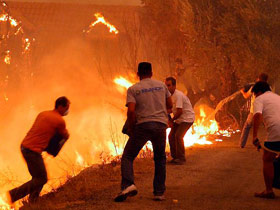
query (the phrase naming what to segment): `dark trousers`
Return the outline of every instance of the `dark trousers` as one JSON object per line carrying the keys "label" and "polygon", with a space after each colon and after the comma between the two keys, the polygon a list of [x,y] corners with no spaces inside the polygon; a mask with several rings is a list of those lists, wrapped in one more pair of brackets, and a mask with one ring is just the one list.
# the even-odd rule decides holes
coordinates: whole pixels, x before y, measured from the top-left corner
{"label": "dark trousers", "polygon": [[149,139],[152,142],[154,155],[155,169],[154,179],[153,183],[154,191],[154,195],[160,195],[164,194],[165,189],[166,169],[166,156],[165,152],[166,142],[166,125],[162,123],[154,122],[146,122],[148,123],[143,123],[136,126],[133,132],[133,134],[129,139],[126,145],[122,156],[121,163],[121,167],[122,179],[121,186],[122,190],[131,185],[134,184],[133,162],[142,148],[146,143]]}
{"label": "dark trousers", "polygon": [[21,151],[24,158],[27,164],[30,175],[31,174],[32,178],[30,181],[14,189],[13,189],[9,192],[11,196],[12,202],[14,202],[24,197],[29,194],[30,194],[29,199],[30,203],[36,201],[44,185],[47,181],[47,174],[43,159],[41,155],[41,154],[34,152],[23,147],[21,147]]}
{"label": "dark trousers", "polygon": [[183,122],[179,124],[175,123],[174,123],[172,128],[171,129],[169,136],[168,135],[170,148],[171,153],[171,157],[174,159],[179,159],[185,161],[185,152],[184,141],[183,139],[186,133],[193,123]]}

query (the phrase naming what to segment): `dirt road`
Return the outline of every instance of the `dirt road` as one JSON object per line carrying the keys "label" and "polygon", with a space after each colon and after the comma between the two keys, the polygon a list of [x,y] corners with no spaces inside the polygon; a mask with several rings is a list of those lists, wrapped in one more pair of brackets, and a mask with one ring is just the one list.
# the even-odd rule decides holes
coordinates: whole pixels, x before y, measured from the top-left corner
{"label": "dirt road", "polygon": [[[210,146],[200,146],[186,149],[187,161],[186,165],[167,165],[166,197],[166,201],[160,202],[152,201],[153,159],[139,160],[135,163],[135,182],[139,190],[138,195],[122,203],[113,203],[113,197],[119,192],[120,176],[120,171],[119,166],[100,169],[90,169],[75,180],[69,183],[58,192],[51,195],[47,198],[44,198],[39,206],[33,206],[33,209],[42,209],[46,208],[51,209],[115,209],[129,210],[136,209],[188,209],[192,210],[213,209],[240,210],[244,209],[263,210],[272,210],[280,209],[280,190],[275,190],[277,197],[275,200],[267,200],[253,197],[254,192],[258,192],[264,189],[263,179],[261,169],[261,153],[257,152],[254,147],[250,143],[246,148],[242,149],[238,147],[238,141],[239,135]],[[31,209],[27,205],[25,209]]]}

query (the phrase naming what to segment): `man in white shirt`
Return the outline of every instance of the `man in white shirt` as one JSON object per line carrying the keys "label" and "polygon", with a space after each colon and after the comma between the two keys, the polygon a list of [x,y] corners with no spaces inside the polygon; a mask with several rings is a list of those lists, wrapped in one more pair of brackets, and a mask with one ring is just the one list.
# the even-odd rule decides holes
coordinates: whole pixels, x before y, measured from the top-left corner
{"label": "man in white shirt", "polygon": [[170,123],[172,126],[169,136],[169,142],[172,160],[169,162],[176,164],[184,164],[186,161],[185,155],[184,138],[185,134],[192,125],[195,119],[195,115],[190,101],[188,97],[182,92],[176,89],[176,79],[172,77],[167,77],[165,83],[172,96],[173,105],[172,110],[174,116],[170,119]]}
{"label": "man in white shirt", "polygon": [[256,97],[254,104],[253,130],[253,144],[259,148],[260,148],[260,144],[258,138],[258,132],[260,123],[263,121],[265,125],[267,133],[267,138],[264,143],[263,164],[263,172],[266,189],[260,193],[255,193],[255,197],[268,198],[275,198],[275,195],[273,191],[274,167],[273,162],[278,154],[275,153],[280,152],[280,100],[280,96],[272,92],[270,87],[268,83],[264,82],[257,82],[254,86],[252,90]]}
{"label": "man in white shirt", "polygon": [[115,202],[120,202],[125,201],[128,196],[135,196],[137,193],[137,189],[134,183],[133,164],[134,159],[136,158],[139,152],[149,139],[152,142],[154,155],[155,167],[155,172],[153,185],[154,187],[154,200],[164,200],[166,172],[166,157],[165,153],[166,141],[166,130],[168,122],[168,118],[167,109],[172,109],[172,102],[171,95],[164,83],[153,79],[151,79],[152,75],[152,67],[150,63],[144,62],[139,64],[137,74],[141,80],[129,88],[127,92],[127,98],[126,105],[128,109],[127,112],[127,122],[128,126],[127,133],[130,137],[125,147],[121,161],[121,174],[122,172],[121,192],[114,198]]}

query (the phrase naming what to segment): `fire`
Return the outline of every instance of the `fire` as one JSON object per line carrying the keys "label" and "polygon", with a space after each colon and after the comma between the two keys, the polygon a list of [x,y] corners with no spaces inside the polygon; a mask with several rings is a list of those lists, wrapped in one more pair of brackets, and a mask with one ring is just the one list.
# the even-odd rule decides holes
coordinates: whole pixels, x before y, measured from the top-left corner
{"label": "fire", "polygon": [[31,42],[29,39],[30,38],[27,38],[23,39],[23,53],[25,53],[30,50]]}
{"label": "fire", "polygon": [[13,210],[16,208],[11,207],[8,203],[8,199],[6,195],[1,195],[0,198],[0,209],[3,210]]}
{"label": "fire", "polygon": [[120,76],[120,77],[114,79],[114,82],[120,86],[126,88],[127,89],[134,84],[131,83],[131,82],[124,78]]}
{"label": "fire", "polygon": [[96,24],[101,23],[108,27],[109,28],[109,32],[112,33],[118,34],[119,32],[114,25],[111,24],[105,20],[104,16],[101,16],[103,15],[99,13],[95,13],[95,16],[97,20],[96,21],[91,23],[88,30],[85,32],[89,33],[93,28]]}
{"label": "fire", "polygon": [[4,22],[8,21],[8,18],[10,23],[13,27],[15,27],[19,25],[19,22],[15,19],[7,14],[4,14],[0,15],[0,21]]}
{"label": "fire", "polygon": [[10,52],[8,49],[5,53],[4,62],[5,63],[8,65],[12,64],[11,63],[11,57]]}
{"label": "fire", "polygon": [[76,162],[81,166],[85,165],[84,164],[84,160],[82,156],[76,151],[75,151],[77,158],[76,157]]}
{"label": "fire", "polygon": [[6,94],[5,92],[4,94],[4,100],[7,102],[9,99]]}

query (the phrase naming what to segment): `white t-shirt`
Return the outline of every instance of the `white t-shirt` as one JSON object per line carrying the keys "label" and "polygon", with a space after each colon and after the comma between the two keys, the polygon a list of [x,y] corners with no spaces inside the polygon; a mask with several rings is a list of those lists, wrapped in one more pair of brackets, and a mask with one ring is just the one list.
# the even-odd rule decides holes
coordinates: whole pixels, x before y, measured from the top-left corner
{"label": "white t-shirt", "polygon": [[256,98],[254,104],[254,114],[258,113],[262,113],[264,123],[268,134],[267,142],[271,142],[280,141],[280,96],[270,91],[268,91],[263,94],[257,97]]}
{"label": "white t-shirt", "polygon": [[126,105],[131,102],[136,104],[135,110],[137,123],[135,124],[140,124],[146,122],[159,122],[167,124],[168,120],[167,113],[166,102],[167,98],[171,96],[171,95],[166,86],[163,82],[154,79],[146,78],[137,83],[129,88],[127,92],[127,98]]}
{"label": "white t-shirt", "polygon": [[182,92],[176,89],[172,96],[173,106],[172,111],[175,115],[176,114],[177,108],[182,108],[182,113],[179,118],[175,120],[175,123],[179,124],[183,122],[187,122],[191,123],[194,122],[195,118],[195,116],[193,108],[191,103],[188,97]]}

